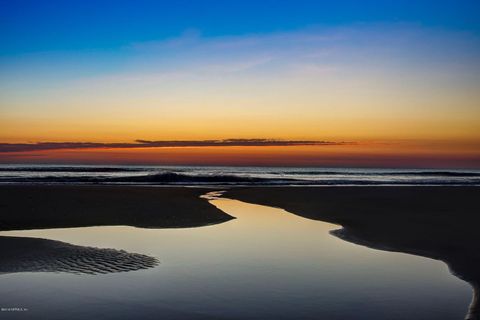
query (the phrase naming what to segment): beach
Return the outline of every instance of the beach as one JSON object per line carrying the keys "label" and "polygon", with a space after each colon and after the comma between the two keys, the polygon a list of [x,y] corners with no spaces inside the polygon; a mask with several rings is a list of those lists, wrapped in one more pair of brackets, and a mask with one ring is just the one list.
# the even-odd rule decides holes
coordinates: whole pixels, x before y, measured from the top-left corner
{"label": "beach", "polygon": [[[480,188],[476,187],[262,187],[242,188],[229,188],[224,196],[252,203],[282,208],[292,213],[306,218],[334,223],[345,227],[338,235],[348,240],[364,243],[382,249],[410,252],[448,261],[458,261],[463,263],[453,266],[455,272],[462,275],[479,270],[480,235],[478,228],[480,209]],[[199,197],[214,189],[200,188],[170,187],[86,186],[47,186],[5,185],[0,187],[0,205],[2,212],[0,223],[0,231],[33,229],[122,225],[147,228],[195,227],[225,222],[233,218]],[[465,275],[469,279],[474,277]]]}
{"label": "beach", "polygon": [[0,274],[5,273],[34,272],[60,272],[76,274],[87,274],[91,275],[133,271],[155,267],[158,263],[157,259],[146,255],[130,253],[123,250],[107,249],[79,246],[53,240],[24,237],[6,237],[0,236],[0,247],[2,251],[2,255],[0,267]]}
{"label": "beach", "polygon": [[[0,205],[2,212],[0,223],[0,231],[101,226],[129,226],[141,228],[191,228],[219,224],[230,221],[233,217],[215,207],[200,196],[215,190],[226,190],[222,197],[250,203],[280,208],[300,217],[337,224],[343,227],[330,233],[344,240],[375,249],[408,253],[444,261],[454,275],[470,283],[474,289],[474,295],[468,319],[476,319],[478,315],[478,285],[480,281],[480,236],[478,232],[480,187],[261,187],[207,188],[132,186],[96,186],[2,185],[0,189]],[[44,239],[2,236],[0,240],[0,250],[7,253],[0,258],[2,273],[23,272],[63,272],[92,274],[128,271],[156,267],[157,261],[155,257],[119,250],[88,247]]]}
{"label": "beach", "polygon": [[[480,218],[480,188],[476,187],[256,187],[246,188],[238,187],[229,189],[223,196],[251,203],[278,207],[306,218],[340,224],[344,229],[340,236],[356,241],[362,241],[378,248],[419,253],[442,260],[446,257],[465,258],[471,263],[479,260],[480,236],[478,225]],[[0,189],[0,206],[2,210],[0,221],[0,231],[34,229],[124,225],[146,228],[196,227],[225,222],[233,218],[199,197],[205,193],[223,188],[150,187],[108,186],[52,186],[2,185]]]}
{"label": "beach", "polygon": [[325,221],[341,225],[344,229],[337,234],[346,239],[380,249],[415,253],[449,262],[460,262],[452,266],[455,272],[469,279],[478,278],[480,267],[480,234],[478,230],[480,219],[480,188],[476,187],[361,187],[280,188],[239,188],[229,190],[224,196],[252,203],[278,207],[306,218]]}
{"label": "beach", "polygon": [[478,301],[480,282],[480,233],[478,229],[480,222],[480,188],[476,187],[354,187],[280,188],[239,188],[229,190],[224,196],[252,203],[278,207],[306,218],[325,221],[341,225],[344,228],[332,233],[345,240],[376,249],[410,253],[444,261],[449,267],[452,273],[470,283],[474,291],[470,312],[466,319],[478,319],[479,313]]}
{"label": "beach", "polygon": [[[224,222],[233,218],[198,197],[208,190],[188,188],[145,188],[123,187],[63,186],[0,186],[0,206],[2,213],[0,217],[0,231],[38,229],[65,228],[96,226],[126,225],[145,228],[167,228],[196,227]],[[158,263],[155,257],[112,249],[78,246],[67,243],[47,239],[0,236],[0,249],[2,253],[0,260],[0,273],[35,272],[59,272],[93,274],[124,272],[154,267]]]}
{"label": "beach", "polygon": [[229,221],[231,217],[199,198],[203,194],[207,193],[209,189],[172,187],[165,188],[161,187],[95,186],[50,186],[44,185],[38,186],[18,185],[12,186],[2,185],[0,189],[0,206],[2,213],[0,220],[0,231],[34,229],[122,225],[147,228],[162,228],[195,227]]}

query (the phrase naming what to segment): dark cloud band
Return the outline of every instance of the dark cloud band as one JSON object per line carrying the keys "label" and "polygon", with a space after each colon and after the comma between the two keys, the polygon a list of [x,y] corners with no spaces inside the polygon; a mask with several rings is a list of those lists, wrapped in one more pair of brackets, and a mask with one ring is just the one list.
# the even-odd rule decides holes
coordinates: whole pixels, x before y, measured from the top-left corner
{"label": "dark cloud band", "polygon": [[306,140],[289,140],[267,139],[224,139],[222,140],[162,140],[158,141],[142,140],[136,140],[132,143],[106,143],[84,142],[48,142],[26,143],[0,143],[0,152],[20,152],[65,149],[83,149],[122,148],[139,148],[186,147],[209,147],[232,146],[290,146],[313,145],[320,146],[343,145],[354,144],[354,142],[340,142],[328,141]]}

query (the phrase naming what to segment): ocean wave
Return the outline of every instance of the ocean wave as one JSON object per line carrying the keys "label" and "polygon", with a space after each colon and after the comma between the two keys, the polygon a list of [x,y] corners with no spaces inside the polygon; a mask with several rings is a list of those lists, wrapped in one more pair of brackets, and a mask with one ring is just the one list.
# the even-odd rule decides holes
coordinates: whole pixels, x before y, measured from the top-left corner
{"label": "ocean wave", "polygon": [[423,185],[480,185],[480,179],[476,178],[466,178],[458,179],[457,176],[443,179],[431,178],[425,178],[421,179],[415,178],[410,179],[403,177],[400,179],[397,178],[387,179],[380,177],[371,176],[367,178],[342,177],[337,179],[300,179],[277,177],[269,177],[249,176],[230,174],[189,174],[174,172],[163,172],[159,173],[132,176],[112,177],[101,177],[92,175],[88,176],[60,176],[56,175],[36,177],[28,176],[4,177],[0,177],[0,183],[48,183],[73,184],[77,183],[88,184],[128,184],[151,185],[300,185],[316,185],[320,186],[341,185]]}
{"label": "ocean wave", "polygon": [[89,173],[90,172],[124,172],[141,171],[146,170],[142,168],[135,168],[113,167],[0,167],[0,172],[70,172],[74,173],[83,172]]}
{"label": "ocean wave", "polygon": [[227,183],[236,184],[243,183],[250,184],[274,182],[293,182],[298,180],[292,179],[273,179],[254,177],[247,177],[231,175],[191,175],[172,172],[165,172],[163,173],[150,174],[139,176],[109,177],[85,176],[74,177],[70,176],[53,176],[31,177],[0,177],[0,182],[42,182],[53,183],[57,182],[64,183],[72,182],[87,183],[138,183],[161,184],[170,184],[191,183],[195,184],[222,183]]}
{"label": "ocean wave", "polygon": [[[196,175],[182,174],[174,172],[167,172],[163,173],[159,173],[141,176],[112,178],[106,180],[114,182],[116,181],[121,182],[148,182],[152,183],[156,182],[163,183],[179,183],[183,182],[202,183],[250,183],[266,182],[272,179],[256,177],[248,177],[222,174],[216,175],[211,174],[205,175]],[[290,181],[297,181],[294,179],[280,179],[283,181],[287,180]]]}
{"label": "ocean wave", "polygon": [[204,176],[207,180],[210,176],[220,176],[220,180],[226,177],[230,177],[234,179],[240,177],[237,175],[254,177],[266,174],[276,176],[283,177],[288,176],[297,177],[320,176],[363,177],[398,177],[398,176],[411,177],[480,177],[480,172],[476,171],[460,170],[393,170],[367,169],[363,170],[359,169],[343,169],[333,170],[323,169],[313,170],[294,168],[290,169],[280,168],[277,170],[268,169],[259,171],[255,168],[233,168],[232,173],[221,171],[217,168],[206,167],[200,168],[196,167],[188,168],[177,167],[172,170],[173,168],[148,166],[134,166],[132,167],[120,166],[21,166],[0,166],[0,177],[2,172],[7,173],[32,173],[66,173],[66,177],[70,173],[104,173],[119,174],[131,172],[150,174],[153,173],[157,175],[161,178],[170,179],[178,179],[178,176],[172,176],[172,174],[185,173],[192,175]]}
{"label": "ocean wave", "polygon": [[328,176],[332,175],[351,176],[433,176],[456,177],[480,177],[480,173],[476,172],[468,172],[446,171],[391,171],[387,172],[377,171],[372,172],[346,171],[269,171],[266,173],[272,174],[295,175],[323,175]]}

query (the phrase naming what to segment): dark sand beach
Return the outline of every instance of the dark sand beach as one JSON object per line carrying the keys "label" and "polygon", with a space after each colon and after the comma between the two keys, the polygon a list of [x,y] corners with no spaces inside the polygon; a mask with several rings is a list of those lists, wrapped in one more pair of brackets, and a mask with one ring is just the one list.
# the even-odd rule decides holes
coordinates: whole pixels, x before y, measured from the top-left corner
{"label": "dark sand beach", "polygon": [[[198,197],[209,190],[189,188],[154,188],[71,186],[0,186],[0,231],[15,230],[101,226],[124,225],[147,228],[163,228],[196,227],[224,222],[233,218]],[[130,271],[153,267],[158,264],[156,258],[144,255],[117,250],[78,246],[63,242],[44,239],[16,237],[0,237],[0,249],[2,253],[0,260],[0,273],[25,272],[62,272],[91,274]]]}
{"label": "dark sand beach", "polygon": [[145,255],[127,252],[122,250],[106,249],[73,245],[59,241],[44,239],[20,237],[0,237],[0,247],[2,251],[2,256],[0,266],[0,273],[37,272],[62,272],[80,274],[100,274],[132,271],[150,268],[155,266],[159,263],[156,258]]}
{"label": "dark sand beach", "polygon": [[209,191],[208,189],[176,187],[161,188],[151,187],[103,186],[0,186],[0,209],[3,213],[0,217],[0,231],[34,229],[124,225],[147,228],[161,228],[196,227],[224,222],[233,218],[198,197]]}
{"label": "dark sand beach", "polygon": [[[225,197],[252,203],[282,208],[292,213],[309,219],[320,220],[340,225],[344,227],[332,234],[348,241],[378,249],[415,254],[444,261],[453,273],[471,284],[475,292],[470,312],[470,320],[478,318],[478,288],[480,281],[480,234],[478,230],[480,219],[480,188],[474,187],[252,187],[248,188],[231,188],[225,193]],[[233,218],[199,197],[212,189],[174,187],[78,186],[0,186],[0,231],[15,230],[95,226],[124,225],[149,228],[195,227],[225,222]],[[155,266],[155,258],[115,250],[81,247],[50,240],[6,237],[0,237],[0,250],[12,253],[1,257],[2,272],[41,271],[60,271],[93,273],[126,271]],[[83,270],[82,264],[75,263],[75,256],[92,266]]]}
{"label": "dark sand beach", "polygon": [[[448,262],[453,271],[469,281],[475,279],[480,260],[480,234],[478,230],[480,219],[480,188],[476,187],[252,187],[252,188],[230,188],[224,196],[252,203],[278,207],[306,218],[339,224],[345,228],[337,236],[377,248],[419,254]],[[203,188],[167,187],[86,186],[0,186],[0,231],[34,229],[124,225],[147,228],[195,227],[225,222],[233,218],[199,197],[212,190]]]}

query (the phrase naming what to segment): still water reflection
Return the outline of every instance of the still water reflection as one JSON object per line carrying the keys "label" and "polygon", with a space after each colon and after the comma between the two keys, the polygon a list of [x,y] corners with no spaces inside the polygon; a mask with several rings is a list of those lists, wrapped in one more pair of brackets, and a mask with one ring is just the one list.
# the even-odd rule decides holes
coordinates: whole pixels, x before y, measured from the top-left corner
{"label": "still water reflection", "polygon": [[47,317],[51,319],[213,319],[462,319],[471,298],[471,289],[466,283],[449,274],[447,267],[441,262],[406,254],[378,251],[346,242],[330,235],[329,231],[339,227],[325,222],[308,220],[289,213],[281,209],[251,204],[223,198],[212,198],[211,203],[237,219],[222,224],[192,229],[141,229],[129,227],[99,227],[1,232],[0,235],[44,238],[66,242],[81,246],[121,249],[156,257],[161,263],[155,268],[130,272],[95,275],[74,275],[62,273],[11,273],[0,275],[0,307],[25,307],[30,311],[13,313],[1,312],[0,317],[20,319]]}

